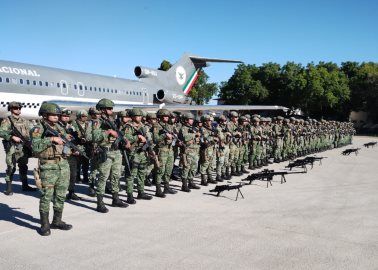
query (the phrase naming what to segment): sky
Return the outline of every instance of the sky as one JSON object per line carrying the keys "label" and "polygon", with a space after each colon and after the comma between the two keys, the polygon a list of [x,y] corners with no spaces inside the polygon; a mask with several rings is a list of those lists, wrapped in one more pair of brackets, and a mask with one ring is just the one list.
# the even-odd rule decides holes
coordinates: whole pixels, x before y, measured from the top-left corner
{"label": "sky", "polygon": [[[248,64],[278,63],[282,65],[289,61],[305,65],[311,62],[325,61],[340,64],[346,61],[369,62],[378,62],[378,1],[370,0],[327,0],[310,1],[302,0],[272,0],[260,1],[252,0],[212,1],[196,0],[186,1],[168,0],[164,1],[94,0],[66,0],[62,1],[46,0],[0,0],[1,11],[0,20],[0,59],[131,79],[136,79],[133,73],[134,67],[139,65],[154,68],[158,68],[163,60],[168,60],[173,64],[186,52],[203,57],[236,59]],[[236,64],[213,63],[205,70],[209,77],[209,82],[219,83],[228,80],[234,72]]]}

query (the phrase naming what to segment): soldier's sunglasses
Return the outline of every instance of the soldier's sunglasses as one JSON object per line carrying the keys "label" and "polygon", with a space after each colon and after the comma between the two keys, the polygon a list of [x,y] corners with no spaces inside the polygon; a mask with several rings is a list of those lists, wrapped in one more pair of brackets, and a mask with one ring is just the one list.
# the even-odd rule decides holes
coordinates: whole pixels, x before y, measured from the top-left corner
{"label": "soldier's sunglasses", "polygon": [[12,107],[13,110],[21,110],[21,107]]}

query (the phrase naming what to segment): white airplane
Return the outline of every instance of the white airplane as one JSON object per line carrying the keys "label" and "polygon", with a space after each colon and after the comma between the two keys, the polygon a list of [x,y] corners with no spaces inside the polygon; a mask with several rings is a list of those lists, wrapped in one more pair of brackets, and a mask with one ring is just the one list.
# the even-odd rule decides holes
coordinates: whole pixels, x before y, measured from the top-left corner
{"label": "white airplane", "polygon": [[273,106],[205,105],[201,106],[193,105],[191,98],[187,96],[194,84],[202,67],[207,67],[209,62],[242,63],[238,60],[232,60],[200,57],[184,54],[178,62],[171,67],[168,71],[164,71],[140,66],[135,67],[134,73],[138,80],[131,80],[47,67],[0,60],[0,118],[6,117],[8,103],[12,101],[22,102],[22,117],[30,119],[38,119],[38,112],[42,102],[53,102],[61,106],[75,111],[95,106],[99,99],[106,97],[114,101],[115,105],[115,111],[120,111],[128,108],[137,107],[155,110],[163,107],[168,109],[180,111],[189,110],[287,110],[287,108],[279,106]]}

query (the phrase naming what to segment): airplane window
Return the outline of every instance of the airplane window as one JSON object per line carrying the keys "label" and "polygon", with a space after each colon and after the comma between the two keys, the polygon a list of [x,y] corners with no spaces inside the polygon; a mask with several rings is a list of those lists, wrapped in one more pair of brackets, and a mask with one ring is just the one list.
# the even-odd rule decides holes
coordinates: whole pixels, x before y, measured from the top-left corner
{"label": "airplane window", "polygon": [[116,91],[115,89],[115,93],[118,93],[117,89]]}
{"label": "airplane window", "polygon": [[2,81],[2,77],[0,77],[0,84]]}
{"label": "airplane window", "polygon": [[19,80],[20,84],[23,84],[23,79],[21,79]]}
{"label": "airplane window", "polygon": [[29,85],[30,85],[30,80],[26,80],[26,84]]}
{"label": "airplane window", "polygon": [[113,89],[111,89],[111,93],[113,93]]}
{"label": "airplane window", "polygon": [[107,90],[108,94],[109,92],[109,87]]}
{"label": "airplane window", "polygon": [[57,87],[60,88],[60,83],[57,83]]}
{"label": "airplane window", "polygon": [[94,87],[94,91],[97,91],[97,87]]}
{"label": "airplane window", "polygon": [[89,90],[92,91],[92,87],[90,85]]}
{"label": "airplane window", "polygon": [[37,84],[37,83],[34,79],[33,84],[35,87]]}
{"label": "airplane window", "polygon": [[87,90],[87,86],[83,87],[86,89],[84,90]]}
{"label": "airplane window", "polygon": [[47,88],[49,84],[46,80],[45,85]]}
{"label": "airplane window", "polygon": [[79,85],[79,89],[82,90],[83,89],[82,85]]}
{"label": "airplane window", "polygon": [[62,84],[64,89],[65,87],[66,89],[66,84],[65,83]]}
{"label": "airplane window", "polygon": [[74,88],[75,89],[77,89],[77,85],[75,83]]}
{"label": "airplane window", "polygon": [[42,86],[43,84],[43,82],[41,81],[39,81],[39,85]]}
{"label": "airplane window", "polygon": [[6,78],[6,83],[9,83],[10,81],[10,79],[8,78]]}

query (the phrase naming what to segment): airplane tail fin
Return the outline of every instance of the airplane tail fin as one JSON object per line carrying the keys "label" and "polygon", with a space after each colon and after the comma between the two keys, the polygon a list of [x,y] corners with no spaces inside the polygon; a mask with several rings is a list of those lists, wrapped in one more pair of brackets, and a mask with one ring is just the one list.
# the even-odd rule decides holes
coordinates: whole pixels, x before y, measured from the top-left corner
{"label": "airplane tail fin", "polygon": [[[207,67],[209,62],[228,63],[243,63],[239,60],[234,60],[214,58],[210,58],[195,56],[188,54],[184,54],[168,71],[154,70],[142,67],[136,67],[134,74],[143,81],[158,86],[156,97],[158,101],[164,101],[168,96],[172,96],[172,93],[175,93],[174,96],[184,96],[188,95],[198,77],[199,73],[202,68]],[[178,98],[177,103],[184,103],[185,101]]]}

